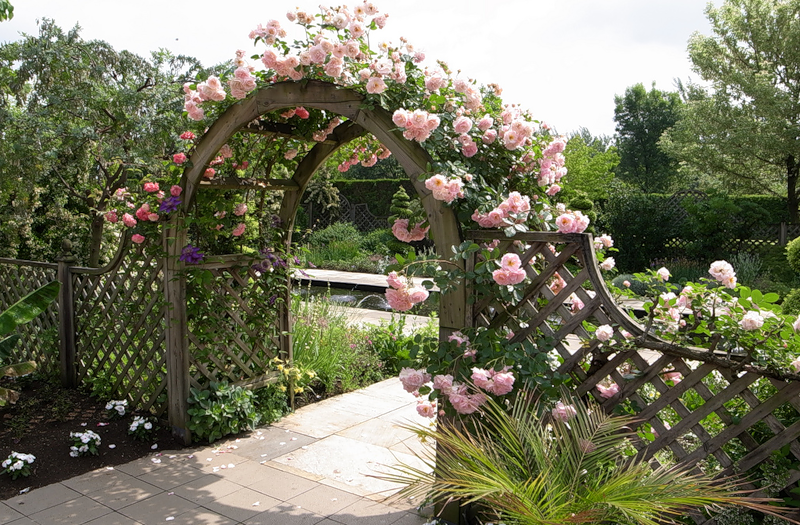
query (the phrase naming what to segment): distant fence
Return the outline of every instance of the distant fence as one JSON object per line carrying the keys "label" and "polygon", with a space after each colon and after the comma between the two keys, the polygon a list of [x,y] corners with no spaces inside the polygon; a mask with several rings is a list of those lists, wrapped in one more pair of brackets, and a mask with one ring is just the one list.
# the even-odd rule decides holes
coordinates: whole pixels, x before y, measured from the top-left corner
{"label": "distant fence", "polygon": [[321,229],[337,222],[347,222],[352,223],[360,232],[369,232],[378,229],[390,227],[387,221],[388,216],[377,216],[370,211],[367,203],[352,204],[345,196],[340,194],[339,199],[339,206],[335,208],[326,210],[321,206],[312,202],[307,204],[306,209],[309,219],[308,223],[310,228],[317,229]]}

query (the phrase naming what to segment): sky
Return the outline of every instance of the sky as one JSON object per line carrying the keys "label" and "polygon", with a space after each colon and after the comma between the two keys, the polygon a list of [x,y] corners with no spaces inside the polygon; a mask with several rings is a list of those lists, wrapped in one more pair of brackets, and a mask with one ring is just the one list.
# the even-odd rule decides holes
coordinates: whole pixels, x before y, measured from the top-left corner
{"label": "sky", "polygon": [[[498,83],[503,89],[504,102],[518,104],[565,135],[585,126],[594,136],[614,134],[614,96],[624,94],[626,88],[641,82],[649,89],[653,82],[660,90],[674,90],[675,80],[699,80],[688,59],[687,42],[694,31],[709,35],[710,26],[704,13],[705,0],[480,0],[372,0],[380,11],[389,15],[385,29],[374,32],[372,45],[384,41],[398,43],[401,36],[427,54],[424,64],[435,65],[435,60],[443,60],[454,70],[483,84]],[[178,2],[174,0],[13,0],[14,19],[0,23],[0,42],[16,41],[22,33],[37,35],[37,19],[51,18],[64,30],[80,24],[82,38],[105,40],[118,50],[125,49],[144,56],[160,48],[196,57],[207,67],[233,58],[237,49],[261,53],[265,47],[254,48],[247,35],[258,24],[274,18],[289,26],[284,13],[298,7],[310,13],[318,12],[318,0],[238,0],[230,3],[205,0]]]}

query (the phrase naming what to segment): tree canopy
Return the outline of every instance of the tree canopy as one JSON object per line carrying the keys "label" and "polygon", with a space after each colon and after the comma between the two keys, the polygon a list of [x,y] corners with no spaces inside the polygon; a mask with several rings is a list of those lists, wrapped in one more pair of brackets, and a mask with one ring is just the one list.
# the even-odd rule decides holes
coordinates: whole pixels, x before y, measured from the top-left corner
{"label": "tree canopy", "polygon": [[720,178],[727,189],[764,192],[787,196],[790,218],[796,222],[798,214],[798,176],[800,172],[800,25],[800,0],[728,0],[719,7],[709,6],[706,11],[712,28],[712,35],[694,34],[688,44],[693,68],[710,87],[690,83],[681,90],[687,104],[680,122],[664,137],[663,146],[681,161],[684,170],[711,174]]}
{"label": "tree canopy", "polygon": [[0,195],[2,223],[0,234],[6,247],[18,247],[17,252],[5,254],[36,258],[50,258],[58,249],[62,238],[70,238],[91,266],[100,262],[104,224],[103,215],[115,191],[146,174],[159,170],[175,142],[181,122],[182,86],[199,67],[196,60],[159,51],[147,59],[126,51],[115,51],[107,42],[82,40],[79,26],[65,32],[51,20],[45,19],[40,24],[38,36],[24,35],[20,41],[0,45],[0,127],[4,139],[0,143]]}
{"label": "tree canopy", "polygon": [[677,164],[670,156],[659,148],[658,143],[663,133],[677,122],[681,105],[679,93],[657,90],[654,84],[649,92],[642,84],[637,84],[626,89],[624,96],[615,96],[615,115],[617,139],[620,160],[615,172],[618,178],[646,192],[664,192],[672,189],[676,182]]}
{"label": "tree canopy", "polygon": [[569,184],[564,190],[567,196],[576,191],[582,191],[593,201],[607,198],[611,182],[614,178],[614,170],[620,160],[617,148],[612,143],[612,138],[605,136],[595,137],[585,128],[581,128],[568,139],[564,152],[565,158],[565,165],[569,174]]}

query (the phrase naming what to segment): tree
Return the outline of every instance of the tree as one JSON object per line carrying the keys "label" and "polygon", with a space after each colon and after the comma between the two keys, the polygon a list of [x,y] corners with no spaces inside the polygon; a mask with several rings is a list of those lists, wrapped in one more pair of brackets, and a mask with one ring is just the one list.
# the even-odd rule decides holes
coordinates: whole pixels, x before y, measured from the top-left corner
{"label": "tree", "polygon": [[620,161],[615,171],[618,178],[646,192],[664,192],[673,189],[677,184],[677,163],[666,153],[660,149],[658,144],[662,134],[677,122],[682,103],[678,93],[657,90],[654,83],[649,93],[640,83],[626,89],[624,96],[615,96],[615,115],[617,139]]}
{"label": "tree", "polygon": [[664,139],[664,147],[678,157],[687,170],[710,173],[723,180],[729,189],[774,193],[787,196],[789,216],[794,223],[798,220],[798,177],[800,173],[800,0],[728,0],[718,8],[709,5],[706,12],[712,27],[712,35],[694,34],[689,41],[689,52],[693,68],[711,88],[690,84],[681,89],[687,105],[679,124]]}
{"label": "tree", "polygon": [[12,4],[7,0],[0,0],[0,21],[9,20],[13,18],[13,13],[14,9]]}
{"label": "tree", "polygon": [[161,51],[146,59],[126,51],[116,52],[107,42],[82,40],[79,26],[65,33],[51,19],[41,21],[38,36],[23,35],[22,40],[0,46],[0,125],[3,140],[0,146],[0,202],[9,203],[0,213],[13,220],[13,232],[3,228],[3,239],[15,242],[23,256],[52,256],[64,236],[70,236],[78,248],[88,247],[87,263],[95,267],[101,259],[105,212],[115,191],[159,170],[171,151],[181,125],[182,85],[200,68],[195,60]]}
{"label": "tree", "polygon": [[595,137],[585,128],[581,128],[569,138],[564,152],[565,158],[565,165],[568,171],[568,183],[565,189],[565,195],[570,195],[575,191],[582,191],[592,201],[602,200],[608,197],[609,186],[614,177],[614,170],[620,160],[617,148],[612,143],[612,138],[605,136]]}

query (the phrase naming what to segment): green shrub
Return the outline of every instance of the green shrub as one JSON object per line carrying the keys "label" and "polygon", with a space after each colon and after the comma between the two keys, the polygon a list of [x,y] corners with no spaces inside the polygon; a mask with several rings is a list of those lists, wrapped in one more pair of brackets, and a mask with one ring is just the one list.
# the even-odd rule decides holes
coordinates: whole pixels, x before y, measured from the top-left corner
{"label": "green shrub", "polygon": [[254,393],[241,387],[229,385],[225,382],[211,382],[207,388],[202,390],[191,388],[188,413],[190,417],[188,424],[195,440],[208,439],[209,444],[227,435],[254,428],[260,422],[260,416],[253,402]]}
{"label": "green shrub", "polygon": [[275,384],[271,384],[263,388],[259,388],[254,393],[254,397],[253,402],[260,417],[260,424],[270,424],[278,420],[289,412],[288,399],[285,386]]}
{"label": "green shrub", "polygon": [[786,258],[790,267],[797,273],[800,273],[800,237],[798,237],[788,243],[786,247]]}
{"label": "green shrub", "polygon": [[[629,289],[638,296],[646,296],[647,292],[647,284],[638,280],[631,274],[620,274],[612,280],[612,285],[622,290]],[[630,287],[626,287],[623,283],[627,280],[630,284]]]}
{"label": "green shrub", "polygon": [[362,250],[370,254],[385,256],[391,255],[388,245],[392,240],[396,240],[391,232],[389,228],[374,230],[364,236],[361,245]]}
{"label": "green shrub", "polygon": [[337,222],[323,229],[312,232],[308,237],[307,242],[311,247],[326,246],[333,242],[348,242],[353,244],[357,247],[360,245],[363,234],[358,231],[353,224],[346,222]]}
{"label": "green shrub", "polygon": [[782,313],[785,315],[796,315],[800,313],[800,288],[796,288],[790,291],[783,300],[782,307]]}

